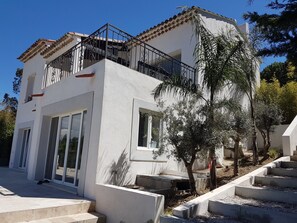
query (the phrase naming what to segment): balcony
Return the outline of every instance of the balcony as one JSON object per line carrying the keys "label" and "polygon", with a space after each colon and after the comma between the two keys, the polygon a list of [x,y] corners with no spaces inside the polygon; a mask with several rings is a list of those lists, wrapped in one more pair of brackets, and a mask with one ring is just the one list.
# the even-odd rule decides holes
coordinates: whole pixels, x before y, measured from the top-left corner
{"label": "balcony", "polygon": [[174,75],[181,75],[192,81],[194,83],[196,83],[196,73],[194,68],[182,62],[177,59],[166,54],[155,48],[136,38],[117,28],[110,24],[106,24],[86,38],[82,37],[81,41],[76,45],[49,63],[47,64],[45,74],[43,80],[43,89],[98,62],[103,59],[108,59],[152,77],[162,80],[169,78]]}

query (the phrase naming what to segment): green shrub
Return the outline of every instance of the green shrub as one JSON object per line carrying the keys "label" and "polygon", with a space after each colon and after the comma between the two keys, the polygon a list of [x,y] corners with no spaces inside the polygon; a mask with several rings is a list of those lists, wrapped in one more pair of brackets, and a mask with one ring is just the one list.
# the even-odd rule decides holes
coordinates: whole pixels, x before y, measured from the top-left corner
{"label": "green shrub", "polygon": [[279,158],[281,155],[281,151],[277,148],[272,147],[271,149],[270,147],[268,153],[270,158],[275,159]]}

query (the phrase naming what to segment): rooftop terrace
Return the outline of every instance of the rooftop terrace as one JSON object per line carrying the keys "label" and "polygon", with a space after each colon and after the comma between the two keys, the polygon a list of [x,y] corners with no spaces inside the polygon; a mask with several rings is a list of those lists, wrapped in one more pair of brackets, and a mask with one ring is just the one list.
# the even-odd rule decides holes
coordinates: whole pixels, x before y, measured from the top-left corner
{"label": "rooftop terrace", "polygon": [[47,64],[44,80],[43,87],[47,87],[96,63],[103,59],[108,59],[125,66],[160,80],[163,80],[174,75],[181,75],[192,81],[194,83],[196,83],[196,73],[194,68],[180,61],[180,58],[175,58],[134,37],[122,30],[110,24],[106,24],[87,37],[81,37],[81,42],[80,42],[64,53]]}

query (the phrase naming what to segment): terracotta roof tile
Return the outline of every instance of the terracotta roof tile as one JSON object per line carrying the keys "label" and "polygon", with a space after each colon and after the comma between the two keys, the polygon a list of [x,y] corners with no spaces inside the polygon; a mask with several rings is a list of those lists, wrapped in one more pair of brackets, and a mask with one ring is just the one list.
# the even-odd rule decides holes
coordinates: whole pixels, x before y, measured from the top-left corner
{"label": "terracotta roof tile", "polygon": [[[148,41],[181,25],[190,21],[193,17],[193,13],[204,13],[226,20],[232,24],[236,25],[235,20],[212,12],[195,6],[194,6],[182,12],[175,15],[168,19],[144,31],[135,37],[144,41]],[[67,45],[72,41],[74,36],[86,37],[89,35],[72,32],[68,32],[57,40],[39,39],[28,48],[23,54],[17,58],[23,62],[26,62],[38,53],[39,53],[45,58],[49,57],[59,50]]]}
{"label": "terracotta roof tile", "polygon": [[193,17],[193,13],[205,13],[210,15],[215,16],[228,21],[233,24],[236,24],[235,20],[216,13],[203,9],[199,7],[194,6],[178,14],[173,16],[170,18],[144,31],[137,35],[136,38],[140,39],[143,41],[148,41],[152,39],[181,25],[190,21]]}
{"label": "terracotta roof tile", "polygon": [[73,40],[73,36],[87,37],[89,35],[73,32],[68,32],[61,37],[57,40],[41,39],[39,39],[32,44],[28,49],[17,58],[21,61],[25,63],[26,62],[37,54],[39,53],[45,58],[47,58],[56,52],[63,47],[67,45]]}
{"label": "terracotta roof tile", "polygon": [[67,45],[74,40],[73,36],[86,37],[89,35],[73,32],[69,32],[65,34],[57,40],[50,46],[42,51],[41,54],[44,58],[48,58],[49,57],[59,50]]}
{"label": "terracotta roof tile", "polygon": [[42,50],[46,48],[51,44],[55,42],[54,40],[44,39],[39,39],[33,43],[28,49],[17,58],[18,59],[23,62],[26,62],[37,54]]}

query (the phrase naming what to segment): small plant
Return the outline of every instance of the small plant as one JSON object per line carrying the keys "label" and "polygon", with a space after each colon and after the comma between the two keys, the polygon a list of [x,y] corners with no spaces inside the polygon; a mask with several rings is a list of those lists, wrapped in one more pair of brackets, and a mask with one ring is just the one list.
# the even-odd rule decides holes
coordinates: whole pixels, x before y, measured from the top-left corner
{"label": "small plant", "polygon": [[280,150],[274,147],[273,147],[269,149],[268,154],[270,158],[275,159],[279,158],[281,155],[281,154]]}

